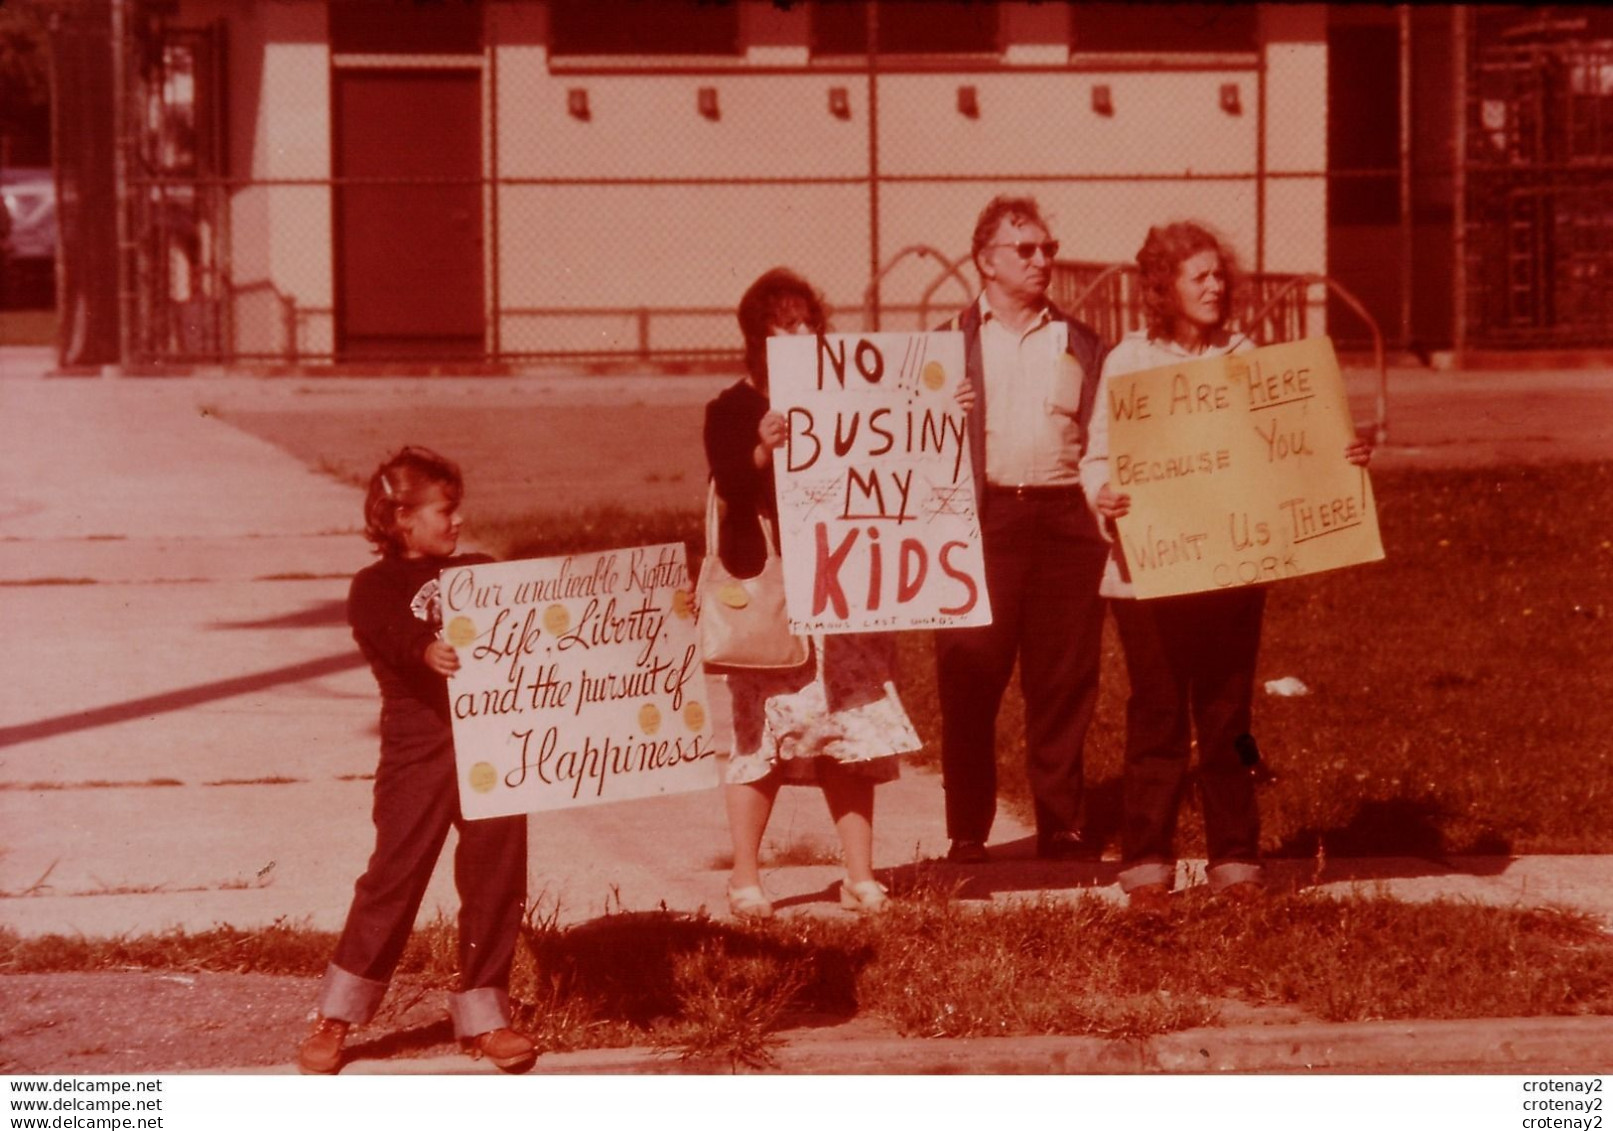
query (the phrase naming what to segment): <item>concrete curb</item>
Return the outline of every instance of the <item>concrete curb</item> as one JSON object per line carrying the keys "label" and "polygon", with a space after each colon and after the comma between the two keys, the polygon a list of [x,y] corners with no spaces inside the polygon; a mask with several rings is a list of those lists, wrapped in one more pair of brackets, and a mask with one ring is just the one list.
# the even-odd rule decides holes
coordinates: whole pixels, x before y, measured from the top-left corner
{"label": "concrete curb", "polygon": [[[1613,1017],[1552,1017],[1430,1021],[1382,1021],[1238,1026],[1194,1029],[1135,1041],[1076,1036],[933,1039],[886,1038],[792,1042],[777,1050],[773,1073],[797,1075],[1051,1074],[1394,1073],[1613,1073]],[[603,1075],[726,1074],[733,1070],[725,1061],[681,1061],[676,1054],[636,1047],[543,1055],[533,1075]],[[488,1062],[452,1055],[414,1059],[358,1060],[344,1067],[343,1075],[498,1075]],[[296,1073],[295,1065],[215,1071],[233,1075]]]}

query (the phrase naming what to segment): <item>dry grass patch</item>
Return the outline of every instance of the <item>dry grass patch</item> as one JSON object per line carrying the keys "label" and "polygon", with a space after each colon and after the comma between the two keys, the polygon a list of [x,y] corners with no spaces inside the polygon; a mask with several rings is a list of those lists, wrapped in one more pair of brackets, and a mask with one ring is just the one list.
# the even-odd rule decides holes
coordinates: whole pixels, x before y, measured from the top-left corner
{"label": "dry grass patch", "polygon": [[[900,901],[892,914],[876,920],[797,916],[746,926],[669,912],[614,914],[563,929],[552,916],[529,919],[511,986],[518,1020],[549,1051],[650,1044],[702,1063],[738,1069],[768,1066],[784,1031],[805,1019],[873,1017],[914,1038],[1061,1034],[1134,1040],[1218,1022],[1231,1003],[1333,1021],[1613,1014],[1613,936],[1593,917],[1562,910],[1514,910],[1451,902],[1408,904],[1377,896],[1334,897],[1304,892],[1272,898],[1256,908],[1232,907],[1193,890],[1165,917],[1136,916],[1097,896],[976,909],[932,890]],[[31,940],[0,931],[0,973],[136,969],[320,975],[336,937],[282,921],[260,932],[227,928],[96,940],[55,936]],[[415,932],[398,970],[400,983],[419,991],[453,986],[458,941],[451,922],[441,916]]]}

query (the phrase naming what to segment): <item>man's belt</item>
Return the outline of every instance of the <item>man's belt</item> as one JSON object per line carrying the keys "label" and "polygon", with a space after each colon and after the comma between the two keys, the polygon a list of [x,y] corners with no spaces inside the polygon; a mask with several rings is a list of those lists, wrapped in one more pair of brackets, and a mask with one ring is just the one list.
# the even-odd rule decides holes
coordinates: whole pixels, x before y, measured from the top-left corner
{"label": "man's belt", "polygon": [[1082,487],[1078,484],[1050,485],[1023,485],[1015,486],[986,483],[986,492],[987,496],[1010,497],[1025,501],[1046,501],[1084,499]]}

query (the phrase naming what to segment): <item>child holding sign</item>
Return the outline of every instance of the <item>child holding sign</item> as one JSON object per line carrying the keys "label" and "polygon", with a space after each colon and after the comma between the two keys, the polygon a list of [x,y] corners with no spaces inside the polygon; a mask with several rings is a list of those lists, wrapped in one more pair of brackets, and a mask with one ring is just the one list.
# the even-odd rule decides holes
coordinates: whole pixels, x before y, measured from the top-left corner
{"label": "child holding sign", "polygon": [[[1174,831],[1195,732],[1199,751],[1197,782],[1203,808],[1210,889],[1224,898],[1245,902],[1260,896],[1259,819],[1253,774],[1259,751],[1250,730],[1255,667],[1265,603],[1265,587],[1253,585],[1144,600],[1136,599],[1118,542],[1099,589],[1110,598],[1130,679],[1123,787],[1122,864],[1119,880],[1132,908],[1149,913],[1165,910],[1175,874]],[[1111,485],[1109,450],[1110,385],[1119,375],[1235,353],[1254,345],[1228,331],[1232,302],[1231,256],[1213,234],[1195,223],[1178,223],[1151,229],[1138,256],[1147,329],[1126,336],[1105,359],[1088,445],[1080,465],[1083,484],[1106,533],[1130,510],[1131,498]],[[1371,446],[1358,439],[1341,454],[1349,463],[1365,466]]]}
{"label": "child holding sign", "polygon": [[408,446],[381,465],[370,480],[365,506],[365,534],[382,558],[355,576],[349,593],[348,616],[354,635],[379,684],[381,748],[374,789],[375,849],[355,893],[338,946],[322,983],[315,1028],[299,1049],[298,1066],[305,1073],[336,1073],[348,1030],[373,1018],[405,945],[450,826],[459,831],[454,870],[462,907],[459,915],[460,987],[449,999],[455,1033],[473,1057],[486,1057],[503,1070],[525,1070],[536,1060],[533,1041],[509,1027],[508,980],[526,896],[526,817],[465,821],[460,813],[446,679],[460,667],[455,649],[438,636],[442,620],[437,577],[445,567],[491,560],[482,555],[455,556],[460,529],[461,474],[454,463],[426,449]]}

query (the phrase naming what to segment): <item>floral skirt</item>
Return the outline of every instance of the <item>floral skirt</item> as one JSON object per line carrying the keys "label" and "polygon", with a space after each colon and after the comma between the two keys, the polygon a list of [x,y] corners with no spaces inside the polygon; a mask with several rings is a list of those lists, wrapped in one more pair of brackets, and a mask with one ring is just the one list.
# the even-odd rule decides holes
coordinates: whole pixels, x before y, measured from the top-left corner
{"label": "floral skirt", "polygon": [[791,672],[735,672],[725,677],[732,707],[733,743],[724,778],[730,784],[758,782],[779,771],[789,783],[816,783],[818,758],[828,758],[883,782],[899,776],[897,755],[918,750],[922,746],[894,686],[895,638],[888,634],[813,636],[813,662]]}

